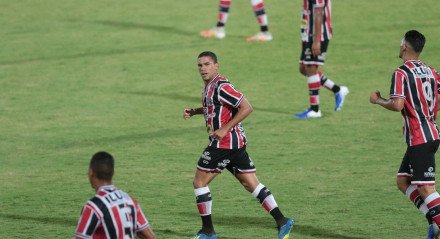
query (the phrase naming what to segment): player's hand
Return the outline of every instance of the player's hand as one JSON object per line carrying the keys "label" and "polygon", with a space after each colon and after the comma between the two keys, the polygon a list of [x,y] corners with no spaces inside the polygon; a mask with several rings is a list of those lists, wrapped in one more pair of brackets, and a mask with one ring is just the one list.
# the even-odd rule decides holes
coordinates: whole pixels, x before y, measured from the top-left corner
{"label": "player's hand", "polygon": [[223,128],[219,128],[221,129],[218,129],[211,134],[211,137],[216,139],[220,141],[221,140],[223,139],[228,132],[229,131]]}
{"label": "player's hand", "polygon": [[192,111],[193,113],[193,109],[187,108],[185,108],[183,112],[183,117],[185,120],[188,119],[193,116]]}
{"label": "player's hand", "polygon": [[376,91],[370,93],[370,103],[375,104],[377,104],[378,99],[382,97],[381,96],[380,91],[376,90]]}
{"label": "player's hand", "polygon": [[321,53],[321,42],[319,41],[314,41],[312,45],[312,55],[315,57],[319,56]]}

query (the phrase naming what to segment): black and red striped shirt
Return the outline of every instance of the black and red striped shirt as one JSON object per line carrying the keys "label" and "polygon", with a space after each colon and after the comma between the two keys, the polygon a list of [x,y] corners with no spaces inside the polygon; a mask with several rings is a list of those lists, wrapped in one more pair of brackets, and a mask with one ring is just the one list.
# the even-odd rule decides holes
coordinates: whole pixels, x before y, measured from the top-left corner
{"label": "black and red striped shirt", "polygon": [[403,117],[403,131],[406,142],[409,146],[417,145],[439,139],[439,131],[435,122],[438,108],[438,93],[440,80],[440,76],[434,68],[427,66],[420,60],[409,60],[394,71],[391,81],[390,98],[400,98],[405,99],[404,103],[404,107],[401,112]]}
{"label": "black and red striped shirt", "polygon": [[113,238],[118,239],[135,238],[137,232],[141,231],[148,227],[149,223],[137,202],[131,198],[128,194],[111,185],[99,187],[95,196],[87,202],[83,208],[75,233],[75,237],[87,239],[96,239]]}
{"label": "black and red striped shirt", "polygon": [[[243,94],[236,90],[232,84],[224,76],[217,75],[214,79],[209,82],[205,87],[202,94],[202,99],[203,111],[207,129],[209,135],[213,132],[229,122],[235,115],[238,111],[238,107],[244,97]],[[209,137],[210,142],[209,146],[217,148],[230,149],[239,149],[246,145],[247,142],[245,132],[240,122],[231,129],[228,134],[224,137],[220,141],[210,136]]]}
{"label": "black and red striped shirt", "polygon": [[318,33],[322,36],[320,37],[321,41],[331,40],[332,36],[332,32],[331,11],[331,0],[303,0],[302,18],[301,25],[301,37],[303,42],[312,42],[314,33],[314,9],[320,7],[324,8],[324,15],[322,25],[322,33]]}

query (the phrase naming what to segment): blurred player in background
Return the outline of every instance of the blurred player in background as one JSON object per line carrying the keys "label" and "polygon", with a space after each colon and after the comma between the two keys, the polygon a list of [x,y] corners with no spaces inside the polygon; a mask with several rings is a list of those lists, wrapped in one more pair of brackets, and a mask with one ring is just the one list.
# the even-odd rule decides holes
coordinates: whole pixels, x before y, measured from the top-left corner
{"label": "blurred player in background", "polygon": [[144,239],[155,239],[155,236],[144,214],[136,201],[126,193],[116,188],[112,183],[112,179],[114,172],[114,159],[108,152],[99,152],[92,156],[89,167],[88,175],[91,186],[95,189],[96,195],[87,202],[83,208],[75,233],[75,238],[80,239],[104,238],[121,239],[135,238],[135,236]]}
{"label": "blurred player in background", "polygon": [[[253,36],[247,38],[246,40],[249,42],[266,42],[272,40],[272,36],[268,28],[268,18],[266,13],[265,6],[263,0],[251,0],[252,7],[257,19],[260,26],[260,31]],[[223,39],[226,35],[225,27],[228,17],[230,7],[232,3],[232,0],[219,0],[219,6],[218,21],[216,26],[208,30],[205,30],[200,33],[202,37],[209,38],[214,38]]]}
{"label": "blurred player in background", "polygon": [[348,88],[344,86],[339,86],[325,76],[318,68],[324,65],[325,58],[329,42],[332,37],[331,8],[331,0],[304,0],[303,4],[301,30],[302,46],[302,51],[300,59],[299,68],[300,73],[307,77],[307,81],[309,92],[310,107],[303,112],[295,114],[294,116],[301,119],[314,118],[318,118],[322,116],[319,106],[319,90],[321,85],[335,94],[335,111],[341,110],[346,96],[349,92]]}
{"label": "blurred player in background", "polygon": [[188,119],[194,115],[203,114],[205,119],[210,142],[202,154],[198,162],[193,183],[197,206],[200,215],[202,220],[202,228],[193,239],[217,239],[211,217],[211,210],[212,200],[210,190],[208,184],[225,169],[231,172],[244,187],[248,191],[258,200],[267,212],[269,212],[276,222],[278,227],[278,239],[288,239],[292,227],[294,223],[292,219],[284,217],[269,189],[260,183],[256,175],[256,169],[246,150],[247,139],[243,128],[241,122],[254,110],[242,93],[236,90],[232,84],[224,77],[218,74],[219,65],[217,61],[217,56],[211,52],[202,52],[198,57],[198,68],[205,85],[202,97],[203,107],[195,108],[186,108],[183,112],[183,118]]}
{"label": "blurred player in background", "polygon": [[396,69],[393,74],[391,80],[390,99],[382,98],[379,91],[371,92],[369,101],[373,104],[377,104],[391,111],[400,111],[403,117],[403,122],[404,136],[408,146],[397,175],[396,179],[399,190],[403,192],[428,219],[429,224],[427,239],[438,238],[440,221],[440,196],[435,187],[435,154],[439,146],[439,131],[436,124],[436,119],[438,108],[438,85],[440,82],[440,76],[434,68],[428,66],[423,62],[419,58],[425,43],[425,37],[415,29],[407,32],[401,41],[399,56],[403,61],[403,65]]}

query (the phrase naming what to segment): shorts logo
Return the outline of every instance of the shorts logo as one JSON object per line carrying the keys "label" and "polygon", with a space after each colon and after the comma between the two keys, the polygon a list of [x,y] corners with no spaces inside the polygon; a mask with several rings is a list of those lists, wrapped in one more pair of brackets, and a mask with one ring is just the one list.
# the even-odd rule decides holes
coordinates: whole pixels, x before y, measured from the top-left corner
{"label": "shorts logo", "polygon": [[230,162],[230,160],[228,159],[226,159],[218,163],[217,167],[221,168],[225,168]]}
{"label": "shorts logo", "polygon": [[430,178],[434,178],[435,176],[434,168],[433,167],[429,167],[428,170],[428,172],[424,172],[424,177]]}
{"label": "shorts logo", "polygon": [[205,160],[202,161],[206,164],[208,164],[211,159],[210,152],[206,151],[202,153],[201,158]]}

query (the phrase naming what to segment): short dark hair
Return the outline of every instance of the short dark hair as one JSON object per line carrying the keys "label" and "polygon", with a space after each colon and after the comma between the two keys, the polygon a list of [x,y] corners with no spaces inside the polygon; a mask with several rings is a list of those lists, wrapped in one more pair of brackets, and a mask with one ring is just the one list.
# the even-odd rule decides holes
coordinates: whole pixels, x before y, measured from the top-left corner
{"label": "short dark hair", "polygon": [[91,159],[89,167],[94,173],[99,180],[107,181],[111,181],[114,173],[114,159],[112,155],[106,152],[102,151],[94,154]]}
{"label": "short dark hair", "polygon": [[215,62],[213,63],[217,63],[218,59],[217,61],[217,57],[216,54],[210,51],[205,51],[201,53],[200,53],[198,57],[199,58],[203,57],[207,56],[205,57],[209,57]]}
{"label": "short dark hair", "polygon": [[416,30],[411,30],[407,32],[406,33],[404,37],[405,41],[410,44],[410,45],[415,52],[418,53],[422,52],[425,42],[425,36],[421,33]]}

